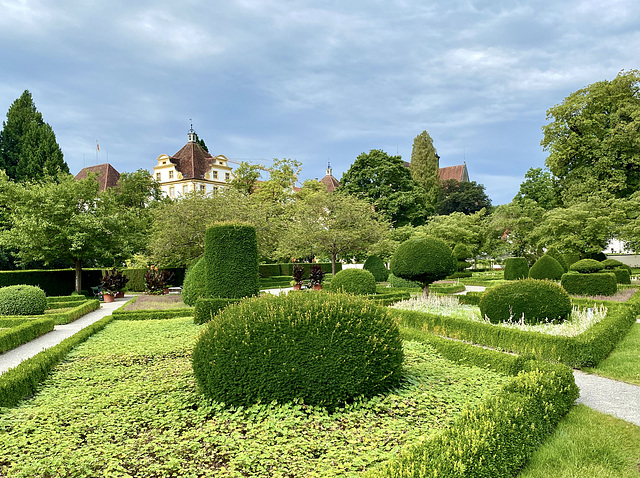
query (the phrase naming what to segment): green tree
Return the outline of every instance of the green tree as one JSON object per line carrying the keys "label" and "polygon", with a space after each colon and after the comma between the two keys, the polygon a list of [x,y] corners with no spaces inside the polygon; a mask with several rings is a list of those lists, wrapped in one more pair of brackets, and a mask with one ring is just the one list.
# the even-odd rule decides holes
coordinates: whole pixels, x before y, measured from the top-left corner
{"label": "green tree", "polygon": [[411,175],[415,182],[421,186],[425,191],[428,204],[435,206],[438,198],[439,190],[439,157],[433,144],[433,140],[427,131],[424,131],[414,139],[411,157],[411,165],[410,169]]}
{"label": "green tree", "polygon": [[525,175],[525,180],[521,183],[519,191],[512,201],[514,201],[522,204],[525,200],[530,200],[534,201],[545,210],[549,210],[560,205],[556,191],[556,187],[550,173],[539,168],[530,168]]}
{"label": "green tree", "polygon": [[54,179],[59,172],[69,173],[68,165],[64,161],[63,156],[52,129],[48,124],[43,121],[42,114],[37,111],[30,92],[25,90],[21,96],[12,104],[7,113],[7,120],[3,122],[3,128],[0,134],[0,169],[4,169],[10,178],[22,181],[31,179],[40,180],[46,175]]}
{"label": "green tree", "polygon": [[20,260],[24,262],[42,261],[46,264],[60,259],[70,261],[75,265],[76,275],[76,291],[81,292],[81,274],[83,262],[106,264],[112,263],[121,253],[121,247],[126,230],[123,217],[112,207],[110,202],[101,202],[98,192],[98,183],[90,178],[78,182],[71,175],[59,175],[57,182],[23,183],[13,183],[5,173],[0,173],[0,201],[4,206],[10,228],[0,232],[0,244],[15,249]]}
{"label": "green tree", "polygon": [[454,248],[458,243],[462,243],[469,247],[470,251],[473,256],[479,255],[485,248],[488,233],[487,226],[487,211],[484,209],[472,214],[466,214],[459,212],[455,212],[445,216],[436,216],[430,220],[428,224],[422,227],[416,228],[415,235],[424,235],[434,237],[444,241],[450,248]]}
{"label": "green tree", "polygon": [[485,208],[491,208],[491,202],[484,190],[484,186],[473,181],[469,182],[460,182],[453,179],[442,182],[439,193],[436,211],[438,215],[447,215],[456,212],[461,212],[465,214],[471,214]]}
{"label": "green tree", "polygon": [[355,254],[366,249],[383,237],[390,224],[381,219],[368,202],[349,196],[322,191],[302,196],[304,199],[297,200],[294,205],[280,244],[280,255],[286,257],[301,257],[326,256],[331,259],[333,275],[335,273],[335,264],[337,259],[350,258]]}
{"label": "green tree", "polygon": [[552,174],[558,178],[564,202],[568,204],[582,200],[594,192],[611,194],[617,197],[626,197],[640,188],[640,71],[621,71],[614,80],[596,82],[569,95],[562,103],[547,110],[548,124],[543,127],[544,137],[540,144],[550,153],[545,162]]}
{"label": "green tree", "polygon": [[538,247],[538,241],[534,232],[536,228],[541,222],[546,211],[536,202],[530,199],[525,198],[520,201],[513,201],[509,204],[501,205],[495,208],[490,218],[489,227],[490,233],[495,240],[494,254],[507,253],[519,257],[526,257],[531,264],[542,252]]}
{"label": "green tree", "polygon": [[405,167],[400,156],[390,156],[382,150],[371,150],[370,152],[360,154],[350,168],[342,177],[339,193],[351,195],[371,203],[379,213],[396,227],[407,225],[423,225],[427,217],[433,214],[433,210],[426,204],[426,195],[424,189],[413,181],[409,169]]}
{"label": "green tree", "polygon": [[260,167],[257,165],[253,165],[246,162],[241,162],[239,166],[233,171],[233,179],[230,184],[230,187],[245,195],[253,194],[256,190],[260,176]]}

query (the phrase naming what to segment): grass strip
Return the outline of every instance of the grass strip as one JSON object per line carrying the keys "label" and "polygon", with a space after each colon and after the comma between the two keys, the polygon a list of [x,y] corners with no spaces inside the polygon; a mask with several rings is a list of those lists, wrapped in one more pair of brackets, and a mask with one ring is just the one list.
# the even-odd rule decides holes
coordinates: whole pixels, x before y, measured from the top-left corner
{"label": "grass strip", "polygon": [[602,376],[638,385],[640,385],[640,324],[636,323],[619,343],[606,359],[599,363],[597,367],[584,369],[585,371],[595,373]]}

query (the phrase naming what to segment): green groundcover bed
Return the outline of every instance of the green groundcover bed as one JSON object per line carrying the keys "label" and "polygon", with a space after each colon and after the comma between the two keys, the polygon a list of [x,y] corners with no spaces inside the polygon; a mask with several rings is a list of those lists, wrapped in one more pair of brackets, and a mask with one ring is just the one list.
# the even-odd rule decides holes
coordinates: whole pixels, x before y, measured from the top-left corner
{"label": "green groundcover bed", "polygon": [[0,459],[0,476],[291,476],[359,476],[360,472],[395,456],[402,447],[430,436],[451,424],[465,407],[473,407],[501,389],[510,377],[475,367],[458,366],[440,356],[431,345],[414,341],[406,342],[406,379],[402,387],[387,396],[352,405],[334,415],[299,404],[280,405],[272,404],[259,405],[249,409],[231,410],[202,401],[195,388],[190,361],[192,347],[199,328],[190,318],[138,321],[115,321],[74,349],[43,384],[38,394],[15,408],[5,408],[0,416],[2,455]]}

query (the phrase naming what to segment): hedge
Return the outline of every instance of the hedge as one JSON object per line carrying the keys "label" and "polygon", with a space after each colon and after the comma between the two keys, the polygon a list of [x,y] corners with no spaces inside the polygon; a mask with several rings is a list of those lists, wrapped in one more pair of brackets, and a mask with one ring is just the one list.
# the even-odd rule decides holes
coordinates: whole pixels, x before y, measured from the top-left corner
{"label": "hedge", "polygon": [[361,296],[375,302],[379,305],[384,306],[390,305],[410,298],[412,294],[408,291],[392,291],[390,292],[385,292],[379,293],[379,292],[374,295]]}
{"label": "hedge", "polygon": [[44,318],[4,318],[0,319],[0,353],[3,353],[30,341],[54,329],[54,322],[50,317]]}
{"label": "hedge", "polygon": [[484,292],[478,291],[469,291],[463,295],[459,295],[458,298],[459,303],[467,305],[479,305]]}
{"label": "hedge", "polygon": [[194,315],[194,310],[193,306],[188,308],[180,308],[157,310],[141,310],[127,311],[119,309],[112,312],[112,314],[115,320],[144,320],[167,319],[181,317],[190,317]]}
{"label": "hedge", "polygon": [[616,275],[612,272],[604,272],[600,273],[567,273],[562,275],[561,282],[562,287],[570,294],[577,295],[605,295],[609,296],[614,295],[617,291],[617,280]]}
{"label": "hedge", "polygon": [[535,262],[529,271],[529,278],[541,280],[550,280],[555,281],[560,280],[561,276],[566,272],[561,263],[552,256],[546,253]]}
{"label": "hedge", "polygon": [[[625,303],[607,302],[608,311],[605,318],[578,336],[572,337],[557,336],[535,332],[496,326],[484,323],[420,312],[391,309],[401,320],[400,324],[405,327],[432,332],[437,334],[515,353],[524,354],[553,362],[559,362],[574,368],[594,367],[605,358],[635,323],[636,317],[640,312],[640,293],[637,293]],[[589,300],[586,304],[593,305],[595,301]]]}
{"label": "hedge", "polygon": [[193,315],[195,324],[203,324],[209,322],[217,313],[219,311],[225,308],[229,304],[237,302],[242,299],[230,298],[215,298],[211,299],[198,299],[195,308]]}
{"label": "hedge", "polygon": [[63,325],[74,321],[90,312],[100,308],[100,302],[96,299],[88,299],[68,311],[59,313],[47,314],[47,317],[53,319],[56,325]]}
{"label": "hedge", "polygon": [[[304,270],[304,277],[308,277],[310,268],[313,263],[280,263],[276,264],[259,264],[258,268],[261,279],[273,276],[292,276],[293,266],[297,264],[303,266]],[[325,273],[332,273],[332,266],[330,262],[323,263],[318,263],[322,268]],[[338,262],[336,264],[336,273],[342,269],[342,264]]]}
{"label": "hedge", "polygon": [[523,279],[529,276],[529,267],[526,258],[522,257],[514,257],[505,259],[504,278],[506,280],[516,280]]}
{"label": "hedge", "polygon": [[491,368],[502,373],[515,376],[498,393],[472,409],[464,411],[449,428],[401,450],[398,456],[363,474],[365,478],[406,478],[418,476],[464,476],[501,478],[515,476],[564,415],[569,411],[579,394],[571,370],[563,365],[543,363],[432,336],[423,332],[403,330],[402,334],[405,339],[421,340],[432,345],[445,357],[462,364]]}
{"label": "hedge", "polygon": [[631,277],[629,271],[625,268],[615,268],[611,271],[615,274],[616,278],[616,282],[619,284],[631,284]]}
{"label": "hedge", "polygon": [[108,316],[84,328],[72,336],[64,340],[57,345],[41,352],[34,356],[22,362],[16,367],[7,371],[0,376],[0,407],[9,407],[14,406],[21,400],[34,394],[41,382],[45,380],[50,372],[67,354],[74,347],[104,327],[113,320],[113,316]]}

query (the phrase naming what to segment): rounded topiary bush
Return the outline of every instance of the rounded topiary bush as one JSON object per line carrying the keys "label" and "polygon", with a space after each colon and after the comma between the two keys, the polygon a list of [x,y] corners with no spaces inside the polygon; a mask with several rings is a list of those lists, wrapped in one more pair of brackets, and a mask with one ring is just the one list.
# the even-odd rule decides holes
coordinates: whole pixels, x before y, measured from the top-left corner
{"label": "rounded topiary bush", "polygon": [[549,255],[545,254],[534,263],[529,272],[529,277],[533,279],[544,280],[553,280],[555,281],[560,280],[565,271],[561,264],[556,259]]}
{"label": "rounded topiary bush", "polygon": [[590,296],[603,295],[607,296],[614,295],[617,291],[617,282],[616,275],[612,272],[583,274],[577,273],[568,273],[563,275],[561,281],[562,286],[569,294]]}
{"label": "rounded topiary bush", "polygon": [[422,284],[415,281],[411,281],[397,277],[391,273],[390,273],[388,278],[389,286],[393,288],[405,288],[403,289],[417,288],[422,289]]}
{"label": "rounded topiary bush", "polygon": [[372,273],[377,283],[378,282],[384,282],[388,280],[389,271],[384,263],[381,259],[374,255],[367,258],[362,268]]}
{"label": "rounded topiary bush", "polygon": [[47,306],[47,301],[45,292],[37,286],[27,285],[14,285],[0,288],[0,315],[43,315]]}
{"label": "rounded topiary bush", "polygon": [[619,267],[621,268],[616,268],[611,271],[615,274],[617,283],[620,284],[631,284],[631,276],[628,270],[625,268]]}
{"label": "rounded topiary bush", "polygon": [[547,251],[545,255],[551,256],[552,257],[558,261],[558,262],[562,267],[564,272],[568,272],[569,268],[569,266],[566,261],[564,255],[559,252],[555,247],[550,247]]}
{"label": "rounded topiary bush", "polygon": [[182,299],[184,303],[190,306],[195,306],[196,302],[199,298],[207,298],[206,267],[204,256],[187,269],[182,287]]}
{"label": "rounded topiary bush", "polygon": [[297,294],[251,298],[227,307],[216,315],[199,336],[193,352],[192,360],[195,377],[202,393],[211,399],[235,406],[249,406],[258,402],[269,403],[273,401],[284,402],[301,399],[307,404],[334,409],[360,396],[370,397],[398,386],[402,373],[403,351],[397,323],[386,310],[363,298],[341,294]]}
{"label": "rounded topiary bush", "polygon": [[506,280],[517,280],[527,278],[529,275],[529,267],[526,258],[520,257],[514,257],[505,259],[504,278]]}
{"label": "rounded topiary bush", "polygon": [[572,264],[569,269],[573,271],[585,274],[595,273],[605,269],[601,262],[594,259],[583,259]]}
{"label": "rounded topiary bush", "polygon": [[204,255],[206,266],[207,296],[213,298],[242,298],[257,295],[259,291],[258,268],[258,255],[256,233],[255,227],[249,225],[235,222],[217,223],[206,230]]}
{"label": "rounded topiary bush", "polygon": [[559,322],[565,320],[571,312],[572,306],[568,293],[556,283],[545,280],[524,279],[517,281],[509,282],[486,290],[479,304],[481,315],[488,318],[493,323],[505,322],[510,320],[519,321],[524,316],[524,323],[532,325],[547,321]]}
{"label": "rounded topiary bush", "polygon": [[345,269],[338,272],[332,279],[330,285],[330,291],[352,294],[364,295],[371,294],[375,294],[376,290],[376,281],[372,273],[367,270],[361,269]]}
{"label": "rounded topiary bush", "polygon": [[632,269],[630,266],[619,261],[614,259],[607,259],[603,261],[601,261],[601,263],[604,267],[604,269],[609,270],[613,270],[617,268],[620,268],[625,269],[629,272],[630,276],[632,273]]}

